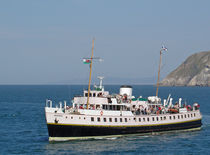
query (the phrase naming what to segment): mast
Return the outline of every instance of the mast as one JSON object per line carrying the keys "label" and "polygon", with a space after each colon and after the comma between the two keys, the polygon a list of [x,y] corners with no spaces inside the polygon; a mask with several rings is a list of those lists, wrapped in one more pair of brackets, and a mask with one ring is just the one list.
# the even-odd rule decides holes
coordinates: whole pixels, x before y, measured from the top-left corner
{"label": "mast", "polygon": [[167,51],[167,48],[163,45],[160,51],[160,59],[159,63],[158,76],[157,84],[156,95],[158,98],[158,91],[159,87],[160,75],[161,64],[162,58],[162,51]]}
{"label": "mast", "polygon": [[162,54],[162,48],[160,51],[160,58],[159,65],[158,74],[157,87],[156,92],[156,96],[158,96],[159,83],[160,77],[160,70],[161,66]]}
{"label": "mast", "polygon": [[88,91],[87,105],[86,109],[87,108],[88,110],[89,105],[90,91],[91,78],[92,70],[92,63],[93,57],[94,43],[94,38],[92,41],[92,52],[90,62],[91,60],[90,67],[90,71],[89,78]]}

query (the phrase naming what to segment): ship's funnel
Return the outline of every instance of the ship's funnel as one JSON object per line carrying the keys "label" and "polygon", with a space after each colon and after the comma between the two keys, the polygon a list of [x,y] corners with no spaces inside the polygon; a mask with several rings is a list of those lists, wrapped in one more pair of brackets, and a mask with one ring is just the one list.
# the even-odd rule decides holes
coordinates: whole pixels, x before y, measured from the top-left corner
{"label": "ship's funnel", "polygon": [[120,88],[120,95],[125,95],[125,94],[130,97],[132,96],[132,86],[126,85],[122,85]]}

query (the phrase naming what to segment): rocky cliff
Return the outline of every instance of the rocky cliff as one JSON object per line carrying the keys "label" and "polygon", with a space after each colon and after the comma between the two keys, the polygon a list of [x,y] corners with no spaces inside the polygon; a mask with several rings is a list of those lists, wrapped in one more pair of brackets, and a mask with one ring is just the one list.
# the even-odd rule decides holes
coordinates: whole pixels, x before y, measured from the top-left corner
{"label": "rocky cliff", "polygon": [[202,52],[194,54],[190,56],[176,69],[169,74],[166,78],[161,81],[160,85],[165,86],[210,86],[210,51],[206,52]]}

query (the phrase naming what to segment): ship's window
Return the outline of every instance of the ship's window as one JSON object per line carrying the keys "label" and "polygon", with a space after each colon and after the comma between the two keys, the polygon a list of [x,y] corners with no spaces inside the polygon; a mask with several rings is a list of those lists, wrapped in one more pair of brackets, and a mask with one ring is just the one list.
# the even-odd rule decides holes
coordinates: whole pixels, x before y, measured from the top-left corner
{"label": "ship's window", "polygon": [[91,117],[91,121],[93,122],[94,121],[94,117]]}
{"label": "ship's window", "polygon": [[70,118],[73,119],[73,117]]}
{"label": "ship's window", "polygon": [[109,122],[112,122],[112,118],[109,118]]}
{"label": "ship's window", "polygon": [[193,114],[191,114],[191,117],[193,117]]}
{"label": "ship's window", "polygon": [[156,118],[157,122],[159,119],[157,116]]}
{"label": "ship's window", "polygon": [[88,97],[88,93],[85,93],[85,97]]}
{"label": "ship's window", "polygon": [[194,114],[194,118],[196,116],[195,112]]}
{"label": "ship's window", "polygon": [[84,121],[86,119],[84,116]]}
{"label": "ship's window", "polygon": [[183,115],[181,115],[182,120],[183,119]]}
{"label": "ship's window", "polygon": [[122,122],[122,118],[120,118],[120,122]]}
{"label": "ship's window", "polygon": [[125,118],[125,122],[127,122],[127,118]]}
{"label": "ship's window", "polygon": [[117,118],[115,118],[115,122],[117,122]]}
{"label": "ship's window", "polygon": [[166,120],[166,116],[164,116],[164,120]]}
{"label": "ship's window", "polygon": [[175,116],[172,117],[175,119]]}
{"label": "ship's window", "polygon": [[93,97],[97,96],[96,95],[96,93],[93,93]]}
{"label": "ship's window", "polygon": [[154,121],[154,117],[152,117],[153,122]]}
{"label": "ship's window", "polygon": [[136,118],[132,118],[134,119],[135,122],[136,120]]}
{"label": "ship's window", "polygon": [[141,118],[139,118],[139,122],[141,122]]}
{"label": "ship's window", "polygon": [[145,118],[143,118],[143,121],[145,121]]}
{"label": "ship's window", "polygon": [[149,121],[149,116],[147,119],[148,123]]}
{"label": "ship's window", "polygon": [[78,118],[81,119],[81,117]]}
{"label": "ship's window", "polygon": [[106,118],[104,118],[104,122],[106,122]]}
{"label": "ship's window", "polygon": [[189,117],[190,117],[189,113],[188,116]]}
{"label": "ship's window", "polygon": [[185,117],[186,119],[186,115],[185,113]]}
{"label": "ship's window", "polygon": [[66,117],[67,119],[67,116]]}
{"label": "ship's window", "polygon": [[92,93],[91,94],[90,92],[89,97],[92,97]]}
{"label": "ship's window", "polygon": [[178,114],[178,119],[180,119],[180,116]]}
{"label": "ship's window", "polygon": [[162,116],[161,118],[160,116],[161,120],[163,120]]}
{"label": "ship's window", "polygon": [[100,122],[100,117],[99,118],[98,116],[97,121]]}
{"label": "ship's window", "polygon": [[169,116],[170,121],[171,120],[171,116]]}

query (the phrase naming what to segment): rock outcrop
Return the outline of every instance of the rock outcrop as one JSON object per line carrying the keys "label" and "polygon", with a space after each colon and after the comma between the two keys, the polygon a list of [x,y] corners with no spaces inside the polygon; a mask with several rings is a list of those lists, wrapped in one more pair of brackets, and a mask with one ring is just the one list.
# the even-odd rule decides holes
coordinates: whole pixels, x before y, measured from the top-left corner
{"label": "rock outcrop", "polygon": [[206,52],[202,52],[194,54],[188,57],[178,68],[173,71],[165,78],[161,81],[160,85],[165,86],[210,86],[210,51]]}

